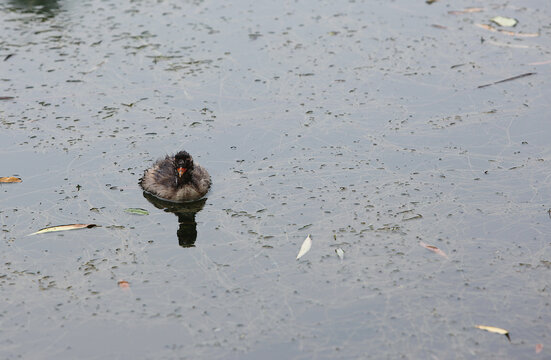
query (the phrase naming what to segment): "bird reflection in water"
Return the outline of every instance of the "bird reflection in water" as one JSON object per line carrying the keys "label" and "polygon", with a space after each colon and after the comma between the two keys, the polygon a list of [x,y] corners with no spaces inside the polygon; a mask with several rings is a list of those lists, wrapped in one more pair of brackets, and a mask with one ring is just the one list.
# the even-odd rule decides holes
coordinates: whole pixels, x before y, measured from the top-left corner
{"label": "bird reflection in water", "polygon": [[179,227],[177,231],[177,234],[179,245],[186,248],[195,246],[195,242],[197,238],[197,224],[195,220],[195,215],[202,210],[206,202],[206,198],[191,202],[181,203],[176,203],[162,200],[146,192],[143,192],[143,196],[152,204],[157,208],[175,214],[178,218]]}

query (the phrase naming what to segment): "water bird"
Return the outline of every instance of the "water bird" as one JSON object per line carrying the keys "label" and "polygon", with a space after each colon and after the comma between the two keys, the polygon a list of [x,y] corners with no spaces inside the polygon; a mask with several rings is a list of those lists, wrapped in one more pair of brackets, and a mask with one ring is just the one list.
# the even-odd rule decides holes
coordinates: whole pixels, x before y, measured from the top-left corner
{"label": "water bird", "polygon": [[151,168],[145,170],[144,174],[139,183],[143,190],[163,200],[174,202],[187,202],[199,200],[207,193],[211,185],[211,177],[205,168],[194,162],[192,157],[187,151],[181,151],[172,156],[167,156],[156,161]]}

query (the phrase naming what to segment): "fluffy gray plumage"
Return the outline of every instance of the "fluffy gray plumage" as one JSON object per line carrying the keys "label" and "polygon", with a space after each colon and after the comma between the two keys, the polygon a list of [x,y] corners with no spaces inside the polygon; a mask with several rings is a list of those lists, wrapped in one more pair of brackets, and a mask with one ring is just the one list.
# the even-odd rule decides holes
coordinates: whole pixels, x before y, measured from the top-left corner
{"label": "fluffy gray plumage", "polygon": [[184,151],[181,151],[173,156],[167,156],[163,159],[157,160],[152,167],[146,170],[139,183],[143,190],[161,199],[176,202],[181,202],[194,201],[203,197],[208,191],[211,185],[211,179],[206,169],[199,165],[194,163],[191,155]]}

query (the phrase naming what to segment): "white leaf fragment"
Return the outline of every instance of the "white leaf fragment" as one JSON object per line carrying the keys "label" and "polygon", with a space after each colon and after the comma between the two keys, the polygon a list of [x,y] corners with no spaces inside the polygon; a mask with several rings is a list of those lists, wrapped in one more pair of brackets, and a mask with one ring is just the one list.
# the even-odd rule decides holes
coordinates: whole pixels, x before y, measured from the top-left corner
{"label": "white leaf fragment", "polygon": [[492,18],[489,20],[500,26],[505,27],[513,27],[517,25],[518,22],[519,21],[513,18],[498,16],[496,16]]}
{"label": "white leaf fragment", "polygon": [[297,260],[301,258],[304,255],[311,249],[312,241],[310,237],[310,235],[309,234],[302,244],[298,254],[296,258]]}
{"label": "white leaf fragment", "polygon": [[338,256],[342,261],[344,257],[344,252],[342,248],[338,248],[336,249],[335,250],[335,251]]}

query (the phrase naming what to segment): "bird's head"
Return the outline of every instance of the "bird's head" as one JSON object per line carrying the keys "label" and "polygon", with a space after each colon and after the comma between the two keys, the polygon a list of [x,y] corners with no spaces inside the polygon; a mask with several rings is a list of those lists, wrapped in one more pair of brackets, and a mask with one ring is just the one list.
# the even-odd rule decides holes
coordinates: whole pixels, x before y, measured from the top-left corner
{"label": "bird's head", "polygon": [[194,167],[193,159],[191,155],[185,151],[180,151],[175,155],[174,160],[174,168],[178,183],[186,183],[190,181],[191,177],[191,173]]}

